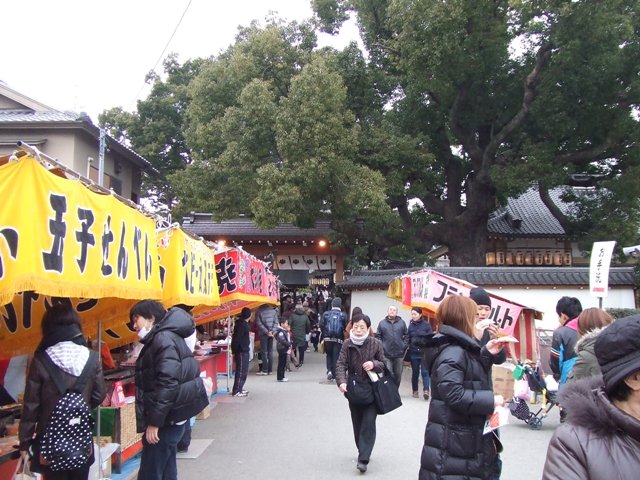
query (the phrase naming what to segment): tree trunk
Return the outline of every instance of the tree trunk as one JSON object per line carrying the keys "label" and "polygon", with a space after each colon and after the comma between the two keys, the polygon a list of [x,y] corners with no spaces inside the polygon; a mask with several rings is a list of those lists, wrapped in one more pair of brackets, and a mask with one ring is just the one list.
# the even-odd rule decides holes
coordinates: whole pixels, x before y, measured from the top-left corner
{"label": "tree trunk", "polygon": [[485,258],[487,241],[486,223],[478,223],[474,225],[468,225],[461,229],[451,229],[445,243],[449,249],[448,254],[451,266],[485,266],[486,262]]}

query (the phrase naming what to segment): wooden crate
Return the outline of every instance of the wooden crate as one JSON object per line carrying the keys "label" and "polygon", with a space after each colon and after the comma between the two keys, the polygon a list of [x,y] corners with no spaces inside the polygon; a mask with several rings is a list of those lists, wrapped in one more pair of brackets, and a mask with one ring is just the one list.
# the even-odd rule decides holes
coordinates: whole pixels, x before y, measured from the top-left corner
{"label": "wooden crate", "polygon": [[123,450],[139,441],[142,437],[142,433],[136,433],[136,426],[135,403],[129,403],[119,408],[119,413],[120,439],[121,450]]}

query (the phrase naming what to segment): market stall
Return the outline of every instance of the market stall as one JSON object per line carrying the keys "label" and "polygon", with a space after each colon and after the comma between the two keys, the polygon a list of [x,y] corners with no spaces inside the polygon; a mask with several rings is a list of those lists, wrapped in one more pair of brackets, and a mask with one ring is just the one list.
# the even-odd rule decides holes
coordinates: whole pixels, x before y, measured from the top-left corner
{"label": "market stall", "polygon": [[145,298],[161,298],[162,294],[156,239],[156,221],[107,192],[91,189],[77,179],[66,178],[69,171],[47,157],[35,157],[21,152],[10,157],[0,158],[0,194],[3,204],[0,214],[0,317],[0,358],[7,363],[17,356],[32,354],[41,339],[40,322],[45,309],[54,303],[67,302],[73,305],[80,314],[85,334],[92,339],[99,339],[101,327],[108,328],[121,324],[133,302]]}
{"label": "market stall", "polygon": [[[425,269],[395,278],[389,285],[388,296],[402,302],[405,307],[419,306],[426,310],[427,315],[434,316],[439,305],[447,295],[460,295],[469,296],[470,291],[475,285],[430,269]],[[511,357],[515,359],[537,361],[540,357],[540,349],[536,333],[535,320],[542,318],[542,312],[506,299],[488,291],[491,298],[492,308],[490,316],[505,332],[514,336],[518,339],[518,343],[510,347]]]}

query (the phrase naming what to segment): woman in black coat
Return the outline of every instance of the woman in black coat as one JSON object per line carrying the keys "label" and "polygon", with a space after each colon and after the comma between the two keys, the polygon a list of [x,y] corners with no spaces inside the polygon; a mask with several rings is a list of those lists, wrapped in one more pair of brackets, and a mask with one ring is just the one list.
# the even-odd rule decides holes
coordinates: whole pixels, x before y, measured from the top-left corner
{"label": "woman in black coat", "polygon": [[425,361],[431,373],[431,392],[432,396],[424,438],[419,476],[420,480],[448,478],[483,479],[493,478],[498,443],[492,433],[483,436],[484,423],[497,406],[503,405],[504,400],[500,395],[494,396],[489,374],[494,358],[503,348],[503,344],[497,340],[491,340],[482,349],[474,334],[476,304],[468,298],[452,294],[439,305],[436,315],[440,323],[439,331],[426,339]]}

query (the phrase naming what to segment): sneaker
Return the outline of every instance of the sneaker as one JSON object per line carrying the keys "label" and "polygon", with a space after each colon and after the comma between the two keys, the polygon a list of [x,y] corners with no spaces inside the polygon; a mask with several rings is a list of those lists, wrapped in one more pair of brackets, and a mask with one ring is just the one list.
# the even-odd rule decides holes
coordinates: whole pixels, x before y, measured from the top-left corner
{"label": "sneaker", "polygon": [[272,375],[272,372],[268,372],[267,375]]}
{"label": "sneaker", "polygon": [[287,382],[289,381],[288,378],[284,377],[286,378],[280,379],[279,378],[278,382]]}
{"label": "sneaker", "polygon": [[261,376],[266,376],[267,374],[268,373],[261,371],[259,371],[255,374]]}
{"label": "sneaker", "polygon": [[362,462],[358,462],[357,464],[357,468],[361,473],[365,473],[367,470],[367,464],[366,464]]}
{"label": "sneaker", "polygon": [[232,396],[237,397],[246,397],[248,394],[244,392],[239,392]]}
{"label": "sneaker", "polygon": [[248,395],[249,393],[249,391],[245,390],[243,390],[240,392]]}
{"label": "sneaker", "polygon": [[329,381],[333,381],[335,378],[332,373],[329,373],[327,376],[327,380]]}

